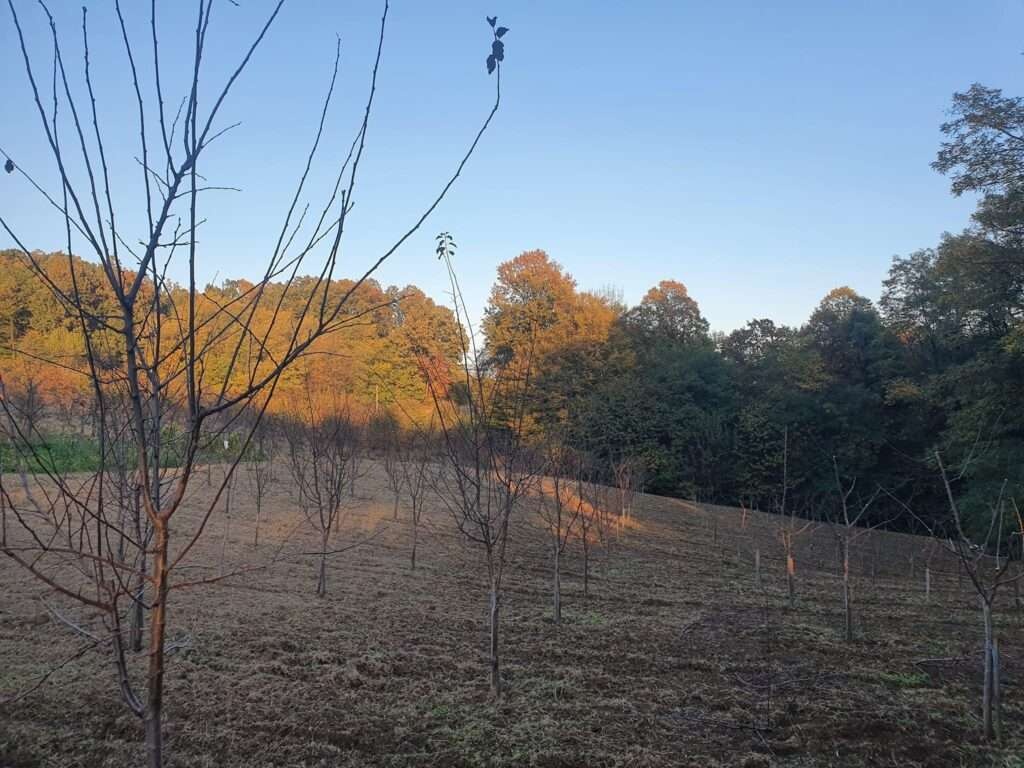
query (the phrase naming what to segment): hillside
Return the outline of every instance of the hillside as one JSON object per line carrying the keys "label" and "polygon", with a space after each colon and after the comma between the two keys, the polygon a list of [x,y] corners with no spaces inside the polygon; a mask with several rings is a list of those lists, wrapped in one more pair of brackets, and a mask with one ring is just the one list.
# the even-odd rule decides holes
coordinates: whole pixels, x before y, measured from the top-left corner
{"label": "hillside", "polygon": [[[563,578],[564,624],[551,622],[550,567],[543,533],[525,502],[514,531],[503,608],[504,697],[492,705],[486,686],[486,584],[476,548],[457,536],[444,508],[432,499],[420,534],[419,569],[408,567],[408,525],[394,520],[382,470],[374,465],[360,482],[340,540],[366,543],[332,557],[326,598],[314,598],[315,560],[300,554],[312,545],[287,482],[274,486],[256,550],[251,509],[235,509],[224,539],[224,518],[216,518],[189,562],[199,576],[276,559],[273,565],[175,594],[167,686],[166,749],[169,766],[521,766],[811,766],[1011,766],[1024,749],[1024,706],[1017,685],[1024,645],[1021,610],[1011,611],[1012,593],[1002,601],[1005,745],[991,752],[979,742],[980,621],[967,586],[959,587],[956,569],[929,539],[875,531],[860,538],[854,558],[856,641],[844,644],[834,538],[824,525],[796,538],[796,607],[787,607],[782,554],[774,516],[695,504],[650,495],[637,497],[633,519],[594,552],[589,597],[582,597],[578,546],[571,543]],[[141,726],[124,708],[104,658],[87,650],[14,706],[0,710],[0,765],[14,767],[70,765],[133,765],[140,750]],[[49,595],[5,557],[0,563],[0,697],[28,688],[88,642],[80,633],[97,631],[96,615]],[[763,590],[754,585],[753,550],[761,551]],[[924,596],[924,564],[931,566],[931,601]],[[197,498],[207,492],[205,471],[197,476]]]}

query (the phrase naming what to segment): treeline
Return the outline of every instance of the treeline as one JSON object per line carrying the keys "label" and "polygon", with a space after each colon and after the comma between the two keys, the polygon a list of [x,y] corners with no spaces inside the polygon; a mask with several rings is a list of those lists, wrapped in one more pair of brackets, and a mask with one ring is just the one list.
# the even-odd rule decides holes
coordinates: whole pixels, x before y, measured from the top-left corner
{"label": "treeline", "polygon": [[[334,297],[353,290],[334,331],[319,339],[280,379],[268,411],[283,416],[306,408],[311,398],[325,407],[342,408],[358,418],[392,409],[406,422],[423,418],[432,408],[422,371],[446,372],[458,362],[458,327],[450,309],[436,304],[415,286],[383,288],[372,279],[359,285],[347,280],[335,280],[311,298],[317,302],[326,289]],[[66,254],[34,252],[30,258],[19,250],[0,251],[0,366],[6,397],[19,418],[27,424],[48,426],[47,432],[89,431],[95,407],[79,314],[59,299],[61,292],[71,293],[72,269]],[[227,393],[244,385],[246,377],[272,364],[294,337],[302,338],[304,328],[295,328],[315,287],[315,278],[298,277],[289,284],[281,282],[258,288],[243,279],[205,287],[197,299],[198,348],[201,362],[200,381],[222,382],[228,369],[238,381],[228,380]],[[121,322],[120,311],[98,264],[74,257],[74,271],[79,295],[89,298],[91,314],[109,319],[112,327]],[[164,281],[160,328],[165,350],[176,346],[169,340],[182,338],[187,299],[185,289]],[[112,375],[122,368],[124,352],[115,333],[106,338],[100,321],[93,321],[98,327],[89,329],[98,366]],[[256,289],[264,291],[260,307],[251,318],[232,306],[246,307]],[[180,393],[163,392],[164,408],[180,399]],[[149,340],[146,355],[160,354],[156,338]],[[211,385],[206,391],[209,398],[223,395]],[[232,355],[248,357],[243,363],[232,366]],[[168,369],[178,362],[167,359]]]}
{"label": "treeline", "polygon": [[836,472],[866,498],[879,491],[870,519],[912,529],[949,515],[936,455],[939,451],[966,516],[988,520],[991,507],[1004,504],[1010,517],[1024,484],[1024,102],[977,85],[957,97],[935,168],[952,176],[954,194],[980,193],[980,201],[971,226],[958,235],[945,234],[937,246],[894,259],[877,305],[845,286],[829,291],[804,325],[796,329],[758,318],[727,335],[713,334],[683,283],[662,281],[636,307],[626,307],[613,296],[580,292],[571,276],[541,251],[527,252],[500,267],[484,323],[489,363],[497,371],[532,371],[531,412],[537,430],[562,436],[576,448],[600,460],[610,478],[615,465],[631,459],[642,468],[648,491],[714,502],[780,509],[816,516],[830,513],[838,503]]}

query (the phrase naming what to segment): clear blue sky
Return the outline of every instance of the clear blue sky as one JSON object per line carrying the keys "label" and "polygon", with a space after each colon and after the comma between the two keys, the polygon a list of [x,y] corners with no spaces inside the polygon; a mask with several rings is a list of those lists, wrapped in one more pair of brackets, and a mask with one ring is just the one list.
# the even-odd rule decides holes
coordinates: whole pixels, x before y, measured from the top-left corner
{"label": "clear blue sky", "polygon": [[[930,169],[951,95],[976,81],[1024,94],[1024,4],[1023,0],[826,2],[590,2],[506,0],[438,3],[393,1],[378,97],[346,252],[344,272],[354,274],[411,222],[450,172],[490,105],[493,83],[483,68],[490,35],[483,16],[495,12],[509,28],[501,110],[459,185],[430,221],[378,274],[383,285],[414,283],[443,300],[444,278],[432,252],[433,235],[444,229],[456,235],[461,279],[474,312],[483,307],[498,263],[528,249],[544,248],[588,289],[614,283],[632,303],[661,278],[684,281],[715,329],[729,330],[759,315],[799,325],[830,288],[844,283],[875,299],[892,256],[932,245],[943,231],[965,226],[974,201],[950,197],[947,181]],[[340,93],[315,181],[321,190],[350,140],[366,90],[381,2],[291,0],[223,112],[225,122],[244,122],[210,150],[209,181],[243,188],[206,197],[200,278],[254,276],[267,255],[312,132],[338,33],[344,45]],[[128,151],[136,120],[124,56],[107,2],[89,1],[94,77],[110,151],[119,207],[140,213],[138,172]],[[0,146],[41,179],[53,181],[31,105],[7,8],[0,15],[0,67],[3,96]],[[211,83],[237,59],[269,0],[240,0],[240,9],[222,1],[215,12],[206,82]],[[31,247],[61,249],[61,224],[14,177],[0,176],[0,209]],[[167,2],[162,23],[167,73],[187,57],[188,21],[174,19],[190,3]],[[68,43],[68,65],[80,60],[78,3],[51,0]],[[35,3],[19,0],[39,66],[48,67],[45,30]],[[134,28],[147,22],[139,2],[124,2]]]}

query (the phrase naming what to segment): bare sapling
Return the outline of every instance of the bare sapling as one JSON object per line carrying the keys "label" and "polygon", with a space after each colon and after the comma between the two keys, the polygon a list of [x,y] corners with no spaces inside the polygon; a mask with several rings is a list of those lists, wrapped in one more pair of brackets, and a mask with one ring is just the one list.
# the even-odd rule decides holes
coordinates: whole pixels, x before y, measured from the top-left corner
{"label": "bare sapling", "polygon": [[548,534],[551,548],[553,569],[552,578],[553,620],[556,625],[561,623],[562,606],[561,593],[561,562],[569,540],[583,511],[584,498],[575,492],[577,486],[573,479],[579,475],[575,470],[578,460],[571,450],[559,442],[549,438],[544,447],[544,461],[548,476],[547,482],[543,483],[540,490],[540,501],[537,512]]}
{"label": "bare sapling", "polygon": [[982,731],[986,741],[999,741],[1002,737],[1001,698],[1001,675],[997,626],[995,618],[996,599],[1003,589],[1016,587],[1023,574],[1012,569],[1013,541],[1024,541],[1024,517],[1015,498],[1006,496],[1007,481],[1002,483],[998,496],[988,507],[987,516],[979,516],[968,525],[953,487],[963,479],[972,460],[971,453],[965,459],[959,472],[953,477],[945,466],[939,450],[933,453],[948,505],[948,515],[938,526],[928,524],[903,502],[899,502],[939,543],[956,557],[960,570],[978,597],[983,631],[982,660]]}
{"label": "bare sapling", "polygon": [[583,598],[589,597],[589,589],[592,547],[604,541],[603,533],[604,527],[602,521],[607,519],[608,488],[594,481],[593,461],[588,457],[578,455],[573,465],[576,497],[581,500],[581,512],[577,520],[577,529],[582,553],[583,567]]}
{"label": "bare sapling", "polygon": [[[0,210],[0,226],[36,279],[63,308],[81,353],[73,357],[33,355],[35,370],[72,369],[84,377],[95,414],[98,468],[72,478],[39,454],[40,424],[26,424],[0,379],[0,406],[19,457],[39,470],[17,495],[3,487],[7,528],[1,551],[53,593],[100,616],[104,634],[96,647],[108,654],[124,703],[143,723],[147,766],[161,768],[164,757],[164,683],[172,598],[185,588],[231,578],[199,562],[181,575],[208,527],[284,373],[326,336],[359,322],[349,300],[424,223],[456,183],[500,105],[500,65],[495,36],[487,68],[497,71],[493,105],[440,189],[348,283],[337,272],[350,214],[360,185],[388,16],[385,0],[366,95],[348,150],[330,170],[332,181],[320,199],[312,199],[306,183],[324,138],[338,74],[341,43],[336,47],[323,101],[307,131],[309,145],[258,274],[232,297],[202,289],[197,279],[219,256],[202,250],[197,230],[218,215],[210,204],[225,182],[206,180],[219,164],[206,161],[236,124],[226,118],[233,90],[273,27],[285,2],[275,1],[250,41],[234,53],[236,64],[221,78],[206,64],[217,24],[209,24],[215,3],[166,4],[193,33],[183,45],[161,46],[158,2],[131,6],[147,19],[125,19],[119,0],[113,0],[112,27],[102,39],[123,53],[123,93],[94,89],[87,10],[71,20],[83,54],[78,67],[65,54],[64,18],[54,18],[44,3],[30,13],[9,2],[11,40],[21,55],[29,97],[24,104],[7,103],[9,113],[37,117],[39,147],[19,159],[1,149],[7,196],[36,197],[41,210],[55,213],[54,231],[61,232],[68,268],[52,269],[27,244],[13,215],[27,207]],[[147,535],[123,515],[110,476],[114,414],[120,401],[127,404],[126,440]],[[217,481],[210,472],[212,494],[191,493],[199,455],[244,412],[253,414]],[[144,675],[130,675],[125,639],[126,607],[144,602],[148,625]],[[102,285],[84,285],[78,253],[97,263]],[[123,115],[131,115],[132,141],[109,128]],[[111,174],[110,168],[137,167],[137,173]],[[224,364],[204,365],[212,350]],[[281,313],[286,296],[295,309]]]}
{"label": "bare sapling", "polygon": [[407,443],[407,451],[401,464],[404,485],[409,495],[409,519],[411,531],[410,552],[410,569],[415,571],[417,566],[417,553],[420,528],[424,510],[425,498],[430,486],[430,475],[432,460],[437,442],[431,432],[416,431]]}
{"label": "bare sapling", "polygon": [[812,528],[814,521],[801,519],[796,513],[789,501],[788,426],[783,433],[782,468],[783,475],[780,495],[778,500],[776,522],[777,536],[783,551],[786,575],[787,596],[790,607],[795,607],[796,599],[796,568],[795,545],[798,538]]}
{"label": "bare sapling", "polygon": [[223,498],[223,533],[221,545],[220,560],[220,565],[219,570],[222,577],[227,573],[227,552],[230,539],[232,507],[232,492],[235,487],[236,476],[233,472],[227,479],[224,489]]}
{"label": "bare sapling", "polygon": [[845,642],[852,642],[854,638],[850,564],[851,545],[858,538],[868,532],[870,528],[857,528],[880,492],[877,488],[866,498],[857,497],[855,506],[851,500],[856,488],[856,477],[846,486],[841,478],[838,461],[833,456],[833,467],[839,501],[839,518],[834,522],[833,531],[837,537],[837,542],[841,552],[842,598],[844,618],[843,633]]}
{"label": "bare sapling", "polygon": [[255,508],[255,518],[253,548],[259,548],[260,531],[263,518],[263,507],[270,487],[276,480],[275,464],[277,457],[277,447],[274,433],[270,426],[269,422],[265,420],[256,430],[252,446],[252,456],[248,466],[251,490]]}
{"label": "bare sapling", "polygon": [[311,554],[318,558],[316,594],[320,598],[327,594],[327,566],[329,557],[345,550],[332,547],[332,537],[340,528],[342,518],[348,510],[352,465],[352,455],[358,448],[357,430],[349,417],[347,408],[335,407],[324,409],[315,407],[315,394],[309,391],[307,406],[300,417],[283,429],[288,452],[288,468],[297,491],[300,506],[317,539],[318,549]]}
{"label": "bare sapling", "polygon": [[528,398],[532,385],[532,348],[518,364],[491,369],[478,347],[452,262],[455,246],[447,232],[438,236],[437,255],[443,260],[450,280],[459,330],[462,363],[457,388],[448,382],[444,371],[427,370],[425,376],[435,407],[442,445],[439,469],[435,479],[437,493],[464,539],[482,549],[489,594],[489,681],[492,698],[499,699],[502,689],[500,670],[500,612],[504,571],[507,563],[511,521],[521,499],[530,491],[536,477],[536,464],[525,435]]}
{"label": "bare sapling", "polygon": [[810,530],[814,522],[810,520],[801,520],[795,513],[787,516],[779,525],[778,534],[779,540],[782,546],[785,562],[787,590],[787,596],[790,606],[794,607],[796,603],[796,557],[795,543],[799,536]]}
{"label": "bare sapling", "polygon": [[618,497],[618,511],[620,524],[624,524],[632,518],[633,504],[636,493],[642,482],[642,468],[640,462],[633,457],[623,456],[611,462],[611,468]]}
{"label": "bare sapling", "polygon": [[352,421],[353,433],[352,432],[353,449],[349,457],[348,482],[349,495],[353,499],[357,499],[357,481],[361,480],[367,473],[368,469],[364,454],[365,432],[361,424]]}
{"label": "bare sapling", "polygon": [[392,495],[393,501],[393,511],[392,520],[397,521],[399,517],[399,511],[402,491],[406,481],[407,474],[404,462],[409,451],[396,420],[392,418],[387,418],[383,425],[382,461],[388,487]]}

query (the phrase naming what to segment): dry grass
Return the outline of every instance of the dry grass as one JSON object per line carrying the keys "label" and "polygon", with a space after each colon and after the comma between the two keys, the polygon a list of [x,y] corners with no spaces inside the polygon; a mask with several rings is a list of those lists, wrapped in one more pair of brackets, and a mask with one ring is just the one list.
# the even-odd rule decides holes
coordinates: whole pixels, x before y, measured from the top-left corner
{"label": "dry grass", "polygon": [[[168,766],[902,766],[1024,766],[1024,698],[1019,685],[1024,636],[1008,595],[1002,610],[1006,742],[1001,750],[987,750],[978,739],[980,624],[966,584],[961,592],[952,564],[933,555],[933,598],[924,602],[922,567],[932,548],[925,540],[879,532],[862,540],[855,562],[858,640],[843,644],[833,539],[824,527],[802,538],[798,547],[798,605],[787,608],[781,552],[771,518],[753,513],[743,528],[739,511],[642,496],[634,505],[635,521],[596,557],[589,600],[581,596],[578,551],[565,563],[563,626],[550,622],[549,563],[542,535],[525,509],[516,530],[503,610],[505,698],[489,704],[485,674],[486,588],[474,549],[459,540],[437,500],[429,507],[415,574],[408,569],[408,525],[393,521],[382,470],[372,466],[341,534],[344,541],[379,532],[369,543],[332,559],[326,599],[314,598],[315,560],[298,554],[311,545],[296,534],[272,568],[175,594],[170,608],[171,638],[191,642],[169,659],[165,745]],[[127,766],[141,763],[141,726],[121,704],[107,659],[93,652],[60,670],[36,693],[0,713],[0,766]],[[44,611],[40,587],[6,561],[0,563],[0,696],[21,690],[76,650],[83,642]],[[289,487],[275,487],[258,551],[252,545],[253,511],[240,508],[231,520],[228,556],[231,567],[261,561],[300,518]],[[190,563],[216,569],[221,549],[222,521],[217,519]],[[765,589],[753,588],[753,547],[761,548]],[[81,608],[46,597],[85,625],[97,621]],[[244,477],[235,493],[236,505],[246,497]],[[195,493],[208,492],[201,473]]]}

